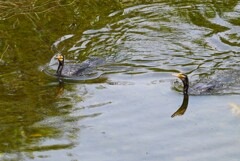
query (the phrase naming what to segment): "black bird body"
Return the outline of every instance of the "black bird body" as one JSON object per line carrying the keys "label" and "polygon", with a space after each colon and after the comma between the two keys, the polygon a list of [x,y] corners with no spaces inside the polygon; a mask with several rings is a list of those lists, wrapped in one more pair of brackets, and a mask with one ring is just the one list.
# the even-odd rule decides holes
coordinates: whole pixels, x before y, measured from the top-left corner
{"label": "black bird body", "polygon": [[75,77],[80,76],[82,72],[86,70],[89,66],[89,64],[87,63],[83,63],[79,64],[69,64],[65,67],[66,66],[59,66],[59,67],[56,73],[56,76],[65,77]]}
{"label": "black bird body", "polygon": [[[177,77],[181,80],[183,84],[183,92],[184,94],[195,95],[213,95],[218,94],[216,95],[231,94],[240,94],[240,71],[238,70],[216,70],[213,75],[207,76],[202,76],[197,80],[189,83],[189,79],[188,79],[187,75],[182,73],[174,74],[173,75]],[[174,82],[174,88],[178,90],[180,86],[181,88],[182,86],[180,82]]]}
{"label": "black bird body", "polygon": [[74,77],[78,77],[83,75],[89,70],[94,67],[96,67],[102,64],[103,64],[103,60],[98,58],[91,58],[81,63],[69,63],[65,64],[64,60],[64,56],[60,54],[58,54],[56,58],[57,58],[59,63],[58,68],[55,75],[59,77],[67,77],[69,78]]}
{"label": "black bird body", "polygon": [[[71,80],[90,80],[95,79],[101,76],[103,72],[96,70],[96,68],[101,66],[105,65],[105,60],[97,57],[92,57],[80,63],[77,63],[71,60],[67,60],[65,61],[64,57],[62,54],[58,54],[53,57],[48,65],[43,69],[41,70],[48,74],[48,75],[57,77],[60,83],[64,83],[62,79]],[[56,61],[57,58],[57,63]]]}
{"label": "black bird body", "polygon": [[177,111],[173,113],[171,117],[180,116],[184,114],[187,109],[189,100],[189,94],[192,95],[201,95],[222,94],[226,94],[231,93],[232,95],[235,91],[239,91],[240,79],[239,77],[240,73],[238,70],[234,70],[230,71],[215,71],[215,75],[212,77],[204,77],[196,82],[195,81],[189,89],[189,80],[187,75],[182,73],[174,74],[172,75],[177,77],[182,81],[183,87],[182,91],[183,93],[183,99],[182,104]]}
{"label": "black bird body", "polygon": [[182,80],[183,86],[183,94],[200,95],[212,94],[211,93],[211,91],[214,90],[217,85],[218,84],[214,84],[213,80],[212,82],[201,83],[197,83],[190,87],[192,88],[189,88],[189,79],[187,75],[182,73],[177,73],[179,74],[174,74],[172,75],[177,77]]}

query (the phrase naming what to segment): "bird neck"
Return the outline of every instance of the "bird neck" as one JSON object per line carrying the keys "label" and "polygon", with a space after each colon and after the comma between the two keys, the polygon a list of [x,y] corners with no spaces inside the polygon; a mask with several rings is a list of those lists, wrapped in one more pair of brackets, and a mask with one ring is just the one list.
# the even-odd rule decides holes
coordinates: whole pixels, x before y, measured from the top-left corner
{"label": "bird neck", "polygon": [[187,77],[183,80],[182,81],[184,86],[183,89],[183,94],[188,94],[189,82]]}
{"label": "bird neck", "polygon": [[64,64],[64,59],[63,61],[59,61],[59,63],[58,67],[57,72],[56,72],[58,76],[62,76],[61,75]]}

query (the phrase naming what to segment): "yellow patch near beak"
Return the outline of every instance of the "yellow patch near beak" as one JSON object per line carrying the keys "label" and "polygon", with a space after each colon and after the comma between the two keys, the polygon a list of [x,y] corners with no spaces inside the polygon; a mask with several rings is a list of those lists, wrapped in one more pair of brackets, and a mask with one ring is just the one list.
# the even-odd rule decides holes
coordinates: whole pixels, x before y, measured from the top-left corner
{"label": "yellow patch near beak", "polygon": [[59,61],[63,61],[63,56],[61,55],[59,55],[55,58],[58,59]]}
{"label": "yellow patch near beak", "polygon": [[181,74],[183,73],[174,74],[176,73],[172,74],[172,75],[177,77],[181,79],[186,77],[185,76],[185,75]]}

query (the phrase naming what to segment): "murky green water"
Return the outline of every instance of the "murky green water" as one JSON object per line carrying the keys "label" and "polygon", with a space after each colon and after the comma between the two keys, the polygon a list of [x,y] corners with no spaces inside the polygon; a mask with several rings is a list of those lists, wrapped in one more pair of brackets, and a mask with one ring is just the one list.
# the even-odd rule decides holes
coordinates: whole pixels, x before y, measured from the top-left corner
{"label": "murky green water", "polygon": [[[22,1],[0,1],[0,135],[0,160],[37,160],[50,161],[54,160],[115,161],[139,161],[143,160],[154,161],[184,161],[188,160],[195,161],[236,161],[240,159],[239,151],[240,140],[239,111],[238,107],[230,108],[230,103],[240,104],[239,97],[239,83],[230,86],[226,95],[215,94],[206,96],[189,96],[188,106],[183,116],[170,117],[182,104],[183,95],[172,88],[172,82],[176,79],[170,74],[181,71],[188,74],[191,80],[196,80],[200,77],[205,76],[211,78],[215,76],[215,71],[223,70],[229,73],[232,79],[239,79],[238,73],[232,71],[239,71],[240,35],[240,2],[232,0],[228,1],[165,1],[161,0],[149,1],[135,1],[127,0],[121,1],[99,0],[86,1],[74,0],[59,1],[39,0],[26,0]],[[65,81],[64,85],[59,85],[57,78],[52,77],[41,71],[50,61],[53,56],[60,51],[68,60],[83,61],[91,57],[97,57],[104,59],[105,65],[95,69],[102,75],[97,78],[74,81],[70,80]]]}

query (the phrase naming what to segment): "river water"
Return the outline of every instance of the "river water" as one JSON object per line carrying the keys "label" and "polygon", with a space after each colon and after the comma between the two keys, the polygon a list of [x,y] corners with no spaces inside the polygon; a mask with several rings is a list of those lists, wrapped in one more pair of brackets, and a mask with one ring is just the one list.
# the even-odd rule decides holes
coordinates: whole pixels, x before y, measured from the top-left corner
{"label": "river water", "polygon": [[[161,0],[145,1],[81,0],[52,1],[46,0],[27,1],[8,1],[0,2],[0,130],[0,160],[29,160],[50,161],[54,160],[115,161],[184,161],[188,160],[195,161],[235,161],[239,160],[240,136],[240,117],[239,84],[235,84],[234,88],[229,87],[228,93],[219,93],[203,96],[189,96],[188,105],[179,116],[171,117],[181,106],[183,99],[182,93],[173,89],[173,83],[176,79],[170,74],[178,72],[188,73],[190,79],[195,81],[202,77],[215,77],[215,71],[228,72],[229,77],[235,80],[240,78],[238,74],[239,66],[240,40],[240,2],[234,0],[224,1],[165,1]],[[96,68],[97,77],[85,77],[79,80],[65,80],[64,84],[59,84],[58,79],[49,75],[42,71],[50,62],[53,56],[59,52],[63,54],[67,60],[79,62],[92,57],[98,57],[104,60],[105,64]]]}

